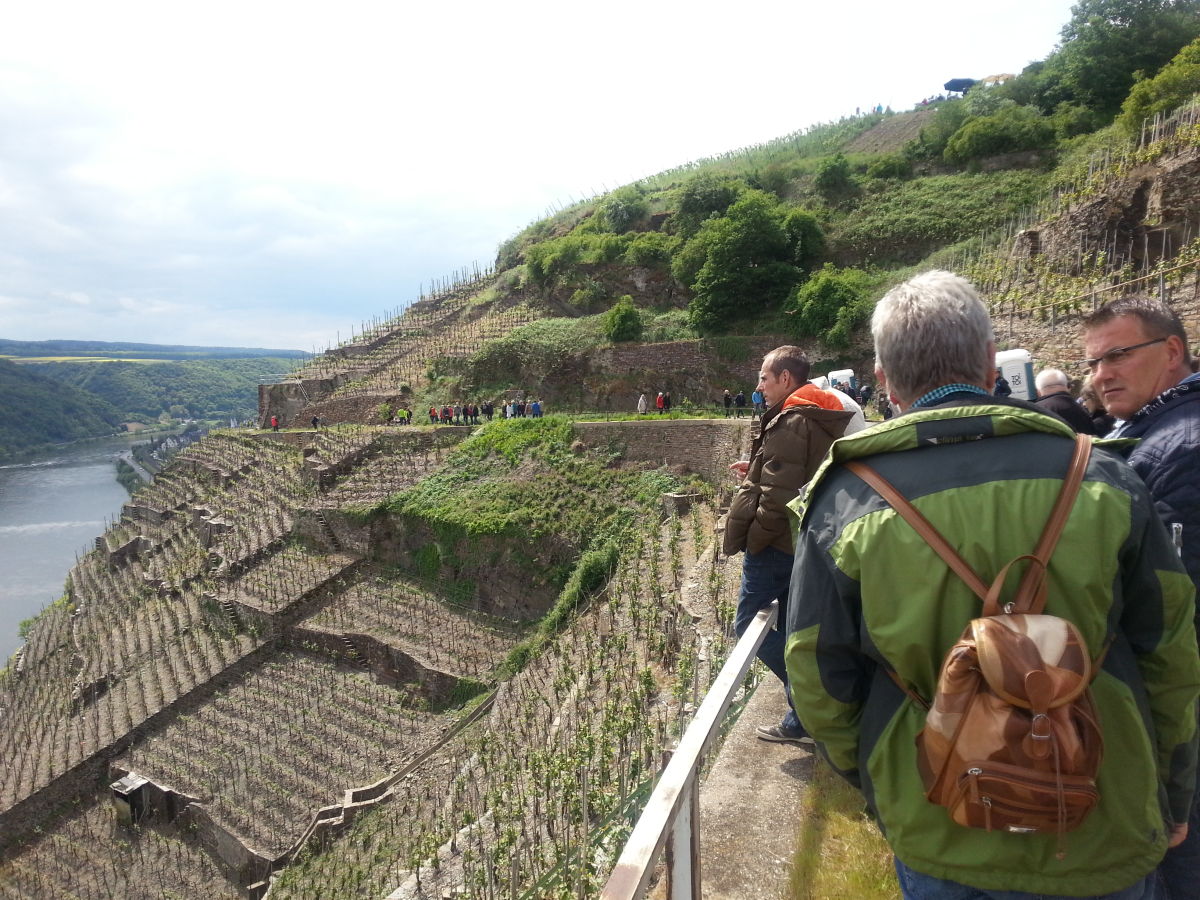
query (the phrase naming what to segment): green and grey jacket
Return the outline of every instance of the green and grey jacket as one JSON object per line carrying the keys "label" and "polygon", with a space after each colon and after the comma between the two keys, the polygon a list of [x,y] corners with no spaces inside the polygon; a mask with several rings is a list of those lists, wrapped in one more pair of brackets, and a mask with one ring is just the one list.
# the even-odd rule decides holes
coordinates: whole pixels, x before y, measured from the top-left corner
{"label": "green and grey jacket", "polygon": [[1186,820],[1195,776],[1197,741],[1195,705],[1200,691],[1200,664],[1193,621],[1194,591],[1140,479],[1125,462],[1098,447],[1049,567],[1047,612],[1075,622],[1095,657],[1111,635],[1112,644],[1092,685],[1106,747],[1099,777],[1100,804],[1080,828],[1066,836],[1066,857],[1056,859],[1056,837],[989,832],[959,826],[924,796],[913,743],[924,722],[924,711],[892,682],[885,669],[893,669],[918,695],[931,698],[943,657],[982,605],[972,592],[874,490],[839,464],[864,457],[929,519],[987,584],[1010,559],[1032,551],[1055,501],[1073,449],[1074,433],[1065,424],[1021,403],[978,397],[908,414],[839,441],[793,510],[801,514],[788,610],[786,662],[797,713],[835,768],[862,789],[897,857],[918,871],[985,889],[1068,895],[1099,895],[1127,887],[1152,870],[1165,852],[1168,826]]}

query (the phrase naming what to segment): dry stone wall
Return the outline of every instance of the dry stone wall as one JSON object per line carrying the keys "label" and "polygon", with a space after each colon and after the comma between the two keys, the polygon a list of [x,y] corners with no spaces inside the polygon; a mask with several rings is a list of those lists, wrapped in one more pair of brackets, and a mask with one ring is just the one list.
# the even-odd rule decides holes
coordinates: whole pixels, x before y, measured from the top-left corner
{"label": "dry stone wall", "polygon": [[644,420],[608,423],[578,423],[575,427],[580,440],[592,448],[611,444],[621,447],[626,460],[682,467],[699,475],[719,487],[732,483],[727,466],[742,457],[750,448],[752,422],[751,418],[735,419],[662,420],[648,415]]}

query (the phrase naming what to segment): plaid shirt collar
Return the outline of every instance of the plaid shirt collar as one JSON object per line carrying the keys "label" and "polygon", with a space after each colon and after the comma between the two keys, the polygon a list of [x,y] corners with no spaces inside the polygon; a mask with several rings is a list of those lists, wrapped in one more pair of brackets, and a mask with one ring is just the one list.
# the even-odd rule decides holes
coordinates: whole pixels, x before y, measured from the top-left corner
{"label": "plaid shirt collar", "polygon": [[958,393],[968,393],[985,396],[990,396],[990,392],[978,386],[962,383],[953,383],[936,388],[924,394],[911,405],[910,409],[926,408],[936,405],[949,396]]}

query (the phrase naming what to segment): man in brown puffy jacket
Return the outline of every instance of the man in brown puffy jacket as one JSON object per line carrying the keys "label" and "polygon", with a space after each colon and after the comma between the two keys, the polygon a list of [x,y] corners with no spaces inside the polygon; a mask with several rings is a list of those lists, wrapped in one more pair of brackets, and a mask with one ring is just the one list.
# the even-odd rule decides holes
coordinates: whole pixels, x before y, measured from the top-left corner
{"label": "man in brown puffy jacket", "polygon": [[[753,443],[749,461],[734,463],[729,469],[743,480],[726,519],[723,550],[728,556],[744,550],[742,581],[734,631],[740,636],[760,609],[779,600],[778,626],[767,635],[757,655],[786,687],[783,626],[793,559],[793,542],[786,506],[812,477],[835,439],[842,435],[851,416],[834,393],[819,388],[807,381],[811,365],[801,348],[785,345],[768,353],[762,362],[757,389],[762,394],[767,408],[762,418],[760,434]],[[759,726],[757,733],[762,740],[793,743],[811,742],[791,708],[780,724]]]}

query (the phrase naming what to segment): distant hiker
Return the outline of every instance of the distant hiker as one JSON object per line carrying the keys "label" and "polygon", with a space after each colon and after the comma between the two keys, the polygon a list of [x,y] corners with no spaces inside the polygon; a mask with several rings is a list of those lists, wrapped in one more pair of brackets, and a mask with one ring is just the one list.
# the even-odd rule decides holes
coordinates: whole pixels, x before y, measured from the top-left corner
{"label": "distant hiker", "polygon": [[733,398],[728,389],[724,389],[723,402],[726,419],[732,415]]}
{"label": "distant hiker", "polygon": [[648,401],[645,393],[640,393],[636,406],[638,415],[643,415],[647,414],[648,408]]}
{"label": "distant hiker", "polygon": [[429,415],[430,423],[436,425],[438,421],[438,411],[436,406],[431,406],[429,410]]}
{"label": "distant hiker", "polygon": [[763,394],[757,389],[752,392],[751,399],[753,406],[753,413],[752,417],[761,415],[764,409],[763,402]]}
{"label": "distant hiker", "polygon": [[746,404],[746,397],[743,390],[741,390],[734,396],[734,401],[737,411],[737,418],[742,419]]}
{"label": "distant hiker", "polygon": [[1004,377],[999,369],[996,369],[996,377],[993,392],[994,396],[1001,397],[1009,397],[1012,392],[1010,385]]}
{"label": "distant hiker", "polygon": [[664,414],[669,413],[671,408],[671,396],[669,391],[663,393],[663,403],[662,410]]}
{"label": "distant hiker", "polygon": [[279,432],[279,420],[277,415],[272,415],[270,419],[270,423],[273,431],[275,432]]}
{"label": "distant hiker", "polygon": [[483,404],[482,411],[484,417],[488,423],[492,421],[494,414],[494,405],[492,401],[488,400]]}
{"label": "distant hiker", "polygon": [[658,392],[656,399],[656,408],[659,413],[664,413],[664,397],[663,392]]}
{"label": "distant hiker", "polygon": [[542,406],[540,400],[536,399],[531,403],[532,415],[535,418],[542,418]]}
{"label": "distant hiker", "polygon": [[314,430],[319,427],[319,416],[314,415],[311,420],[311,424]]}

